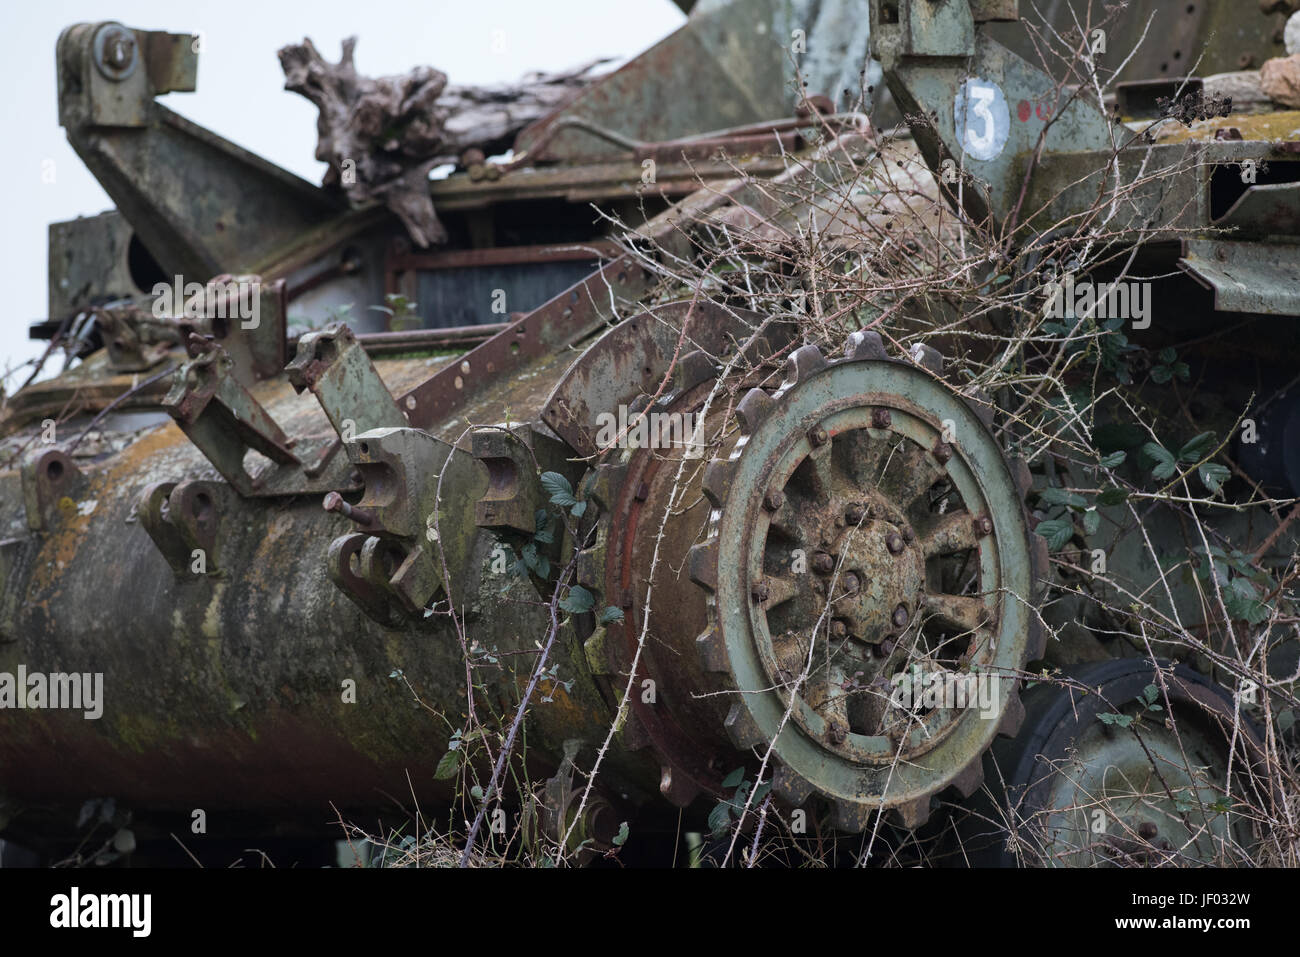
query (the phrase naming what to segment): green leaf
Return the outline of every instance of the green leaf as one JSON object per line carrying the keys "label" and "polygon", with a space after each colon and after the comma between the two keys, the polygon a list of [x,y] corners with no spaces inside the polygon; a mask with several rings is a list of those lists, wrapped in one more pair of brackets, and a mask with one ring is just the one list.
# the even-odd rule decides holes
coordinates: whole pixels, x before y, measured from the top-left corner
{"label": "green leaf", "polygon": [[540,481],[544,489],[550,496],[550,503],[566,507],[576,504],[577,500],[569,481],[560,473],[549,471],[541,474]]}
{"label": "green leaf", "polygon": [[576,518],[580,517],[584,514],[587,507],[587,501],[579,501],[574,504],[570,510],[571,515]]}
{"label": "green leaf", "polygon": [[1172,363],[1176,359],[1177,355],[1176,350],[1171,347],[1164,347],[1158,354],[1159,361],[1167,365]]}
{"label": "green leaf", "polygon": [[456,774],[459,767],[460,753],[458,750],[449,750],[438,763],[434,776],[436,780],[445,780],[451,778]]}
{"label": "green leaf", "polygon": [[1153,465],[1151,475],[1158,480],[1162,480],[1172,477],[1177,469],[1177,463],[1173,454],[1157,443],[1149,442],[1142,446],[1142,453]]}
{"label": "green leaf", "polygon": [[1124,503],[1130,495],[1126,489],[1114,487],[1103,490],[1098,496],[1097,502],[1099,506],[1112,507]]}
{"label": "green leaf", "polygon": [[1163,384],[1169,382],[1173,376],[1173,370],[1168,366],[1160,365],[1152,368],[1150,373],[1152,381],[1158,384]]}
{"label": "green leaf", "polygon": [[1096,534],[1100,525],[1100,513],[1094,508],[1089,508],[1084,513],[1082,519],[1085,534],[1090,536]]}
{"label": "green leaf", "polygon": [[713,837],[721,837],[728,829],[730,825],[731,807],[728,802],[721,802],[712,809],[708,816],[708,826]]}
{"label": "green leaf", "polygon": [[1107,455],[1100,459],[1099,463],[1101,467],[1109,469],[1115,468],[1123,464],[1127,457],[1126,451],[1120,450]]}
{"label": "green leaf", "polygon": [[1231,475],[1230,469],[1217,463],[1210,462],[1203,465],[1198,469],[1198,474],[1205,488],[1213,494],[1218,492],[1224,483]]}
{"label": "green leaf", "polygon": [[1040,501],[1048,505],[1064,505],[1083,508],[1087,504],[1086,499],[1080,494],[1062,488],[1052,487],[1046,487],[1039,493]]}
{"label": "green leaf", "polygon": [[1068,519],[1053,519],[1040,522],[1036,529],[1037,534],[1043,536],[1047,541],[1048,546],[1051,551],[1058,551],[1068,543],[1074,534],[1074,523]]}
{"label": "green leaf", "polygon": [[624,618],[624,613],[622,609],[614,606],[607,606],[602,612],[599,618],[599,624],[605,624],[616,621],[622,621]]}
{"label": "green leaf", "polygon": [[617,847],[623,846],[627,839],[630,831],[628,822],[625,821],[620,823],[618,834],[612,839],[612,843]]}
{"label": "green leaf", "polygon": [[1293,727],[1296,721],[1295,712],[1289,709],[1278,713],[1276,722],[1278,733],[1285,733]]}
{"label": "green leaf", "polygon": [[579,614],[587,612],[594,606],[595,598],[591,592],[579,585],[573,585],[559,604],[562,609],[571,613]]}
{"label": "green leaf", "polygon": [[737,788],[744,780],[745,769],[743,766],[735,769],[722,781],[721,786],[724,788]]}
{"label": "green leaf", "polygon": [[1130,727],[1133,721],[1132,716],[1115,713],[1099,713],[1098,717],[1104,724],[1126,728]]}
{"label": "green leaf", "polygon": [[1202,458],[1214,447],[1214,432],[1203,432],[1187,442],[1180,450],[1177,457],[1180,461],[1193,462]]}
{"label": "green leaf", "polygon": [[470,791],[470,795],[474,800],[483,801],[484,793],[482,787],[479,785],[474,785]]}

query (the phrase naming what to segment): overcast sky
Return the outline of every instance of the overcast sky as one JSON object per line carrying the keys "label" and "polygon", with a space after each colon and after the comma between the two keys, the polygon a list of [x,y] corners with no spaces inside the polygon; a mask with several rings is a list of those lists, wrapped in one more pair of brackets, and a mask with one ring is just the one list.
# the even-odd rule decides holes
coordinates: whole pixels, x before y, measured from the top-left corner
{"label": "overcast sky", "polygon": [[[305,99],[285,91],[276,50],[309,36],[325,58],[337,61],[343,37],[358,35],[355,64],[363,75],[397,74],[426,63],[447,73],[452,83],[489,83],[513,80],[532,70],[557,70],[601,56],[632,57],[678,27],[686,19],[670,0],[504,0],[315,0],[306,4],[280,0],[204,2],[29,0],[8,6],[9,36],[0,72],[6,94],[0,101],[4,147],[0,152],[0,173],[6,186],[0,272],[6,304],[0,315],[0,371],[42,351],[26,339],[28,322],[47,316],[47,224],[111,209],[112,203],[74,153],[57,121],[55,45],[60,30],[74,23],[116,20],[130,27],[202,34],[197,93],[172,93],[160,98],[169,108],[316,184],[326,168],[314,159],[316,108]],[[54,183],[43,182],[42,171],[52,159]]]}

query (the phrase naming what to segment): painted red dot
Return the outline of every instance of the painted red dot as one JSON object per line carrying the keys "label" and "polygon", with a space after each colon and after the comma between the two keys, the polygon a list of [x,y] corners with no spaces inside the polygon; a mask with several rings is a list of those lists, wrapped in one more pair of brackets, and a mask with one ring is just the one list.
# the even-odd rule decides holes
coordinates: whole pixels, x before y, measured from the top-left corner
{"label": "painted red dot", "polygon": [[1019,103],[1017,109],[1019,120],[1026,123],[1030,118],[1032,114],[1032,107],[1028,100],[1022,100]]}

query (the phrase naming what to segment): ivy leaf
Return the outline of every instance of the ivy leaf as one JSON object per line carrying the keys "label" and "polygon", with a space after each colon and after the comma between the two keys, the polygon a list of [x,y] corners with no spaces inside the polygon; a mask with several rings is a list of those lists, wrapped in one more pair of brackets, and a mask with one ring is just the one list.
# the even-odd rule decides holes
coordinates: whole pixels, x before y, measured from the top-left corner
{"label": "ivy leaf", "polygon": [[1231,475],[1230,468],[1213,462],[1202,465],[1198,470],[1198,474],[1203,484],[1210,493],[1216,494]]}
{"label": "ivy leaf", "polygon": [[1040,522],[1036,529],[1037,534],[1043,536],[1047,541],[1048,546],[1051,551],[1058,551],[1068,543],[1074,534],[1073,522],[1068,519],[1054,519]]}
{"label": "ivy leaf", "polygon": [[1172,477],[1177,469],[1177,462],[1175,456],[1158,443],[1149,442],[1142,446],[1142,452],[1153,465],[1151,475],[1158,480],[1162,480]]}
{"label": "ivy leaf", "polygon": [[737,768],[727,775],[721,783],[722,788],[737,788],[744,780],[745,769],[744,766]]}
{"label": "ivy leaf", "polygon": [[630,831],[628,823],[625,821],[620,823],[619,830],[617,834],[612,840],[613,845],[617,847],[623,846],[627,839]]}
{"label": "ivy leaf", "polygon": [[599,624],[605,624],[617,621],[622,621],[624,618],[624,613],[622,609],[614,606],[607,606],[602,612],[599,618]]}
{"label": "ivy leaf", "polygon": [[578,614],[587,612],[594,606],[595,600],[594,596],[591,592],[579,585],[573,585],[559,604],[562,609],[571,613]]}
{"label": "ivy leaf", "polygon": [[449,750],[438,763],[434,776],[436,780],[445,780],[453,777],[456,773],[459,767],[460,754],[458,750]]}
{"label": "ivy leaf", "polygon": [[568,507],[577,503],[572,487],[567,479],[558,472],[549,471],[541,474],[540,481],[544,489],[550,496],[550,502],[563,507]]}
{"label": "ivy leaf", "polygon": [[1214,432],[1203,432],[1187,442],[1179,451],[1177,458],[1181,461],[1192,462],[1200,459],[1214,446]]}

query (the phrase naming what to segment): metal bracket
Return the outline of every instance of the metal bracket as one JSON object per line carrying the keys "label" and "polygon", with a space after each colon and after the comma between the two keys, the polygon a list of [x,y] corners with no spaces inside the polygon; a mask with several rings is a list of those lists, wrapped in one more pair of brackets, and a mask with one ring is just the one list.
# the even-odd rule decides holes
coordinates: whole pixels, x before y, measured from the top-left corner
{"label": "metal bracket", "polygon": [[[154,483],[147,487],[137,503],[136,511],[142,525],[171,567],[177,578],[182,580],[223,574],[219,559],[218,517],[229,502],[228,487],[209,481],[191,480],[180,483],[172,482]],[[195,562],[202,560],[202,572],[195,569]]]}
{"label": "metal bracket", "polygon": [[[298,443],[289,438],[233,374],[234,359],[219,345],[191,335],[190,348],[199,353],[176,371],[171,389],[161,404],[186,434],[242,497],[286,495],[356,489],[359,484],[352,479],[350,462],[335,454],[338,447],[333,441],[318,451],[314,460],[302,460],[290,449]],[[245,457],[251,449],[270,459],[273,465],[252,476],[245,467]]]}
{"label": "metal bracket", "polygon": [[77,513],[76,499],[86,487],[87,481],[71,457],[59,449],[45,449],[28,456],[21,469],[23,496],[29,528],[38,531],[50,531],[62,517]]}

